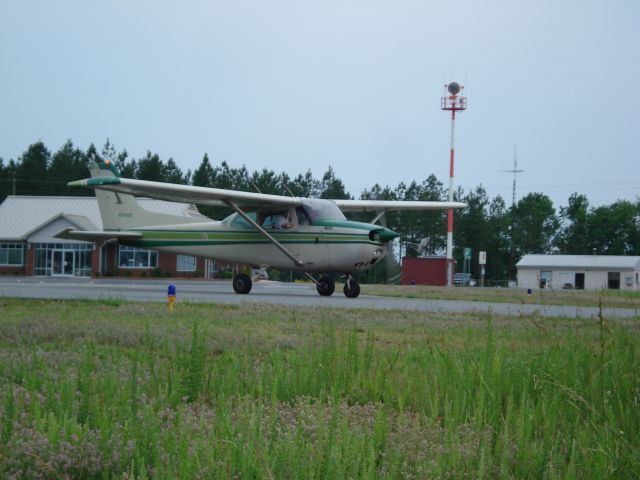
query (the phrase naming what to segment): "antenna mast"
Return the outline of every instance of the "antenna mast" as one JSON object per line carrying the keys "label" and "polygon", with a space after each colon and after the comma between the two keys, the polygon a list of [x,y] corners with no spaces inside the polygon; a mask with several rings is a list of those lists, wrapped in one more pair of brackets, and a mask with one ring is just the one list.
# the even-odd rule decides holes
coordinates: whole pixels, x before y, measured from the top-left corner
{"label": "antenna mast", "polygon": [[511,170],[502,170],[508,173],[513,173],[512,202],[511,216],[510,235],[510,248],[509,263],[508,278],[511,279],[512,277],[513,263],[515,254],[514,249],[514,243],[513,239],[515,223],[516,190],[517,174],[525,171],[525,170],[517,168],[517,145],[514,145],[514,168]]}
{"label": "antenna mast", "polygon": [[514,168],[511,170],[503,170],[508,173],[513,173],[513,177],[512,198],[512,207],[515,208],[516,198],[516,188],[517,174],[525,171],[525,170],[517,168],[517,145],[514,145]]}

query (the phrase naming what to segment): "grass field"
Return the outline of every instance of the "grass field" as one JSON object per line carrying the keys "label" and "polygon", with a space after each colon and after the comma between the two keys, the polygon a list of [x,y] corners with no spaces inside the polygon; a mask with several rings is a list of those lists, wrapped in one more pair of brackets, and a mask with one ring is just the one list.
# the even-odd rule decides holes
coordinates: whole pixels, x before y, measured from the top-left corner
{"label": "grass field", "polygon": [[421,478],[638,478],[640,470],[640,319],[599,321],[356,310],[312,309],[249,305],[242,306],[179,304],[171,315],[162,304],[109,301],[47,301],[0,299],[0,478],[271,478]]}
{"label": "grass field", "polygon": [[533,303],[547,305],[601,306],[615,308],[632,308],[640,313],[640,291],[607,290],[571,290],[537,289],[533,290],[532,295],[528,296],[525,290],[520,288],[487,288],[459,287],[453,288],[416,285],[412,286],[371,284],[361,286],[363,294],[410,298],[478,301],[508,303]]}

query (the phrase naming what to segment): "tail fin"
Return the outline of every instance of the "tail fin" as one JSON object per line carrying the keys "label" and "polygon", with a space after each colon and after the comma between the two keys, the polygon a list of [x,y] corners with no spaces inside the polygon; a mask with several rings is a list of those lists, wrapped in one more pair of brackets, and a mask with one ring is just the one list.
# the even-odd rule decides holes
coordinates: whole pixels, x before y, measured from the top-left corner
{"label": "tail fin", "polygon": [[[156,226],[164,226],[193,223],[199,223],[210,220],[199,214],[195,217],[191,217],[152,212],[141,207],[134,195],[120,193],[97,188],[95,192],[102,220],[104,230],[125,230],[143,227]],[[120,177],[119,173],[116,167],[109,162],[90,165],[90,172],[92,177]]]}

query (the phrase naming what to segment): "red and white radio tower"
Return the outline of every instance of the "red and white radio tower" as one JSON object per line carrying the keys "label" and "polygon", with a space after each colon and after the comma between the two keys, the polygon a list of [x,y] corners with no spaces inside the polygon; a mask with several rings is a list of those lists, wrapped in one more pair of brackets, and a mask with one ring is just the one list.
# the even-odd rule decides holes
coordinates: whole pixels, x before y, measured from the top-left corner
{"label": "red and white radio tower", "polygon": [[[456,82],[452,82],[445,86],[450,95],[447,95],[445,90],[445,96],[441,98],[441,110],[451,111],[451,130],[450,163],[449,194],[448,198],[449,202],[453,201],[454,158],[455,120],[457,111],[465,111],[467,104],[466,97],[462,96],[463,88]],[[448,211],[447,244],[446,247],[447,269],[447,286],[452,287],[453,269],[453,210],[451,207]]]}

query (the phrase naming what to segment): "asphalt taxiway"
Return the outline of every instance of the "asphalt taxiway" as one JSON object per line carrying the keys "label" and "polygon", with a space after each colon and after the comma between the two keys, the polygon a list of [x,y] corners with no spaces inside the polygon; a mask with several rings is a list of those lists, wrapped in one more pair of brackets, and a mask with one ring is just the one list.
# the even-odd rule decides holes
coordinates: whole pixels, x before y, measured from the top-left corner
{"label": "asphalt taxiway", "polygon": [[[235,304],[248,303],[261,303],[294,306],[344,308],[362,308],[382,310],[399,310],[425,312],[467,313],[471,312],[484,313],[490,312],[500,315],[539,315],[548,317],[597,318],[600,309],[593,307],[585,307],[467,301],[416,299],[362,295],[356,299],[346,298],[339,287],[332,297],[323,297],[317,294],[314,285],[265,281],[255,282],[251,293],[244,295],[234,294],[230,281],[213,280],[149,279],[108,279],[33,277],[1,277],[0,282],[0,297],[63,299],[103,299],[114,298],[141,302],[156,301],[165,302],[168,284],[175,284],[177,291],[177,301]],[[621,308],[603,308],[603,314],[608,318],[628,318],[640,315],[637,310]]]}

